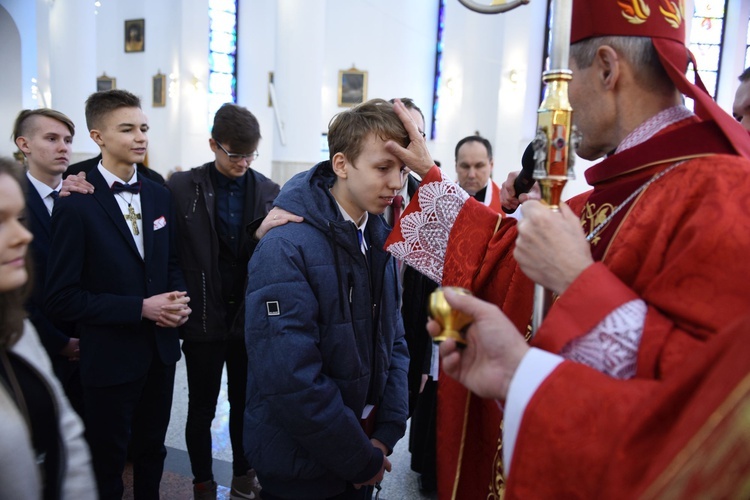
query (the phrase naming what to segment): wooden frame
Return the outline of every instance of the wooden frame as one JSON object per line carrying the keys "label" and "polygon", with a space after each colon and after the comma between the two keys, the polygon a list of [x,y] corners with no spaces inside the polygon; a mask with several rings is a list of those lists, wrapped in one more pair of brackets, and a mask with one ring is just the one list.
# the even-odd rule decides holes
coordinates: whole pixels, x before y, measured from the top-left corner
{"label": "wooden frame", "polygon": [[166,80],[166,76],[159,71],[152,79],[152,107],[166,107],[166,89],[167,85]]}
{"label": "wooden frame", "polygon": [[136,19],[134,20],[126,20],[124,26],[124,49],[126,53],[139,52],[145,52],[145,19]]}
{"label": "wooden frame", "polygon": [[363,71],[357,70],[354,66],[347,70],[341,70],[338,74],[338,107],[351,107],[364,102],[367,98],[367,71]]}
{"label": "wooden frame", "polygon": [[97,92],[111,90],[116,88],[116,79],[108,76],[104,72],[101,77],[97,77],[96,88]]}

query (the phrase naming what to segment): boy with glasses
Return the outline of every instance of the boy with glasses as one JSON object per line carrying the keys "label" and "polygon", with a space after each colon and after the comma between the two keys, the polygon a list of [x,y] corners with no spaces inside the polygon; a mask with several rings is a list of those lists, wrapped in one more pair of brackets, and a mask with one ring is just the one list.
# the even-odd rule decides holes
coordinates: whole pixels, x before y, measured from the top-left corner
{"label": "boy with glasses", "polygon": [[222,370],[226,363],[228,382],[228,398],[230,406],[229,431],[233,454],[233,475],[231,497],[239,499],[256,499],[260,486],[243,452],[243,417],[247,371],[247,358],[244,343],[244,293],[247,282],[247,263],[257,242],[244,231],[249,222],[266,215],[280,189],[278,185],[249,166],[258,155],[256,149],[261,137],[258,121],[247,109],[233,104],[224,104],[216,113],[209,145],[215,156],[214,160],[192,170],[173,174],[168,183],[175,203],[178,223],[178,257],[192,301],[191,305],[196,312],[181,329],[188,378],[189,400],[185,437],[194,477],[194,495],[196,499],[215,499],[217,486],[212,473],[211,427],[221,386]]}

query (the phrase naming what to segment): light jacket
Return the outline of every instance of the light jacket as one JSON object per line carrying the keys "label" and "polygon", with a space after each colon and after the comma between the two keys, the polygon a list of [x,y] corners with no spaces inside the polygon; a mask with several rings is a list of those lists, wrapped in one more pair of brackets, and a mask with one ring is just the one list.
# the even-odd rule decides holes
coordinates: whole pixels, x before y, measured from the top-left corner
{"label": "light jacket", "polygon": [[[57,379],[53,373],[50,362],[31,323],[27,320],[24,324],[24,333],[17,343],[12,346],[10,350],[28,364],[41,378],[52,398],[57,414],[60,454],[59,483],[56,487],[56,498],[75,500],[97,499],[97,494],[88,447],[83,436],[83,426],[78,416],[72,409]],[[23,417],[4,384],[0,384],[0,474],[0,499],[42,499],[42,484],[39,467],[36,463],[30,431]]]}

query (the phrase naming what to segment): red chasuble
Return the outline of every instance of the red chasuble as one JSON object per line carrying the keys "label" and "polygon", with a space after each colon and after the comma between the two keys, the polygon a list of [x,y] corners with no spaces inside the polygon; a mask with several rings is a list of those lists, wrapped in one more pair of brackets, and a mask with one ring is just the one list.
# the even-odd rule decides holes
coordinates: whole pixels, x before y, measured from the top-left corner
{"label": "red chasuble", "polygon": [[625,497],[628,491],[636,492],[639,497],[650,499],[675,498],[750,498],[750,362],[750,317],[746,317],[710,340],[705,357],[695,356],[671,379],[649,398],[648,411],[636,411],[630,419],[603,481],[602,498]]}
{"label": "red chasuble", "polygon": [[[630,193],[617,193],[618,187],[635,185],[634,177],[644,181],[677,162],[677,166],[650,185],[599,234],[603,237],[591,249],[598,262],[585,271],[554,304],[535,338],[535,346],[557,353],[568,342],[588,332],[615,308],[638,297],[646,302],[648,309],[638,356],[636,379],[621,381],[591,376],[590,369],[568,362],[550,376],[527,406],[516,443],[508,492],[510,497],[547,497],[596,495],[602,472],[633,411],[650,411],[652,401],[644,397],[653,381],[668,381],[694,356],[706,347],[705,341],[730,322],[745,314],[750,300],[750,268],[745,260],[750,249],[750,161],[722,153],[725,143],[710,121],[674,128],[635,148],[610,157],[586,172],[594,191],[571,200],[571,207],[583,213],[582,222],[588,231],[592,227],[585,215],[599,211],[611,199],[624,198]],[[543,470],[544,484],[537,481]]]}
{"label": "red chasuble", "polygon": [[[626,198],[656,174],[678,164],[639,193],[602,228],[591,249],[597,263],[583,272],[553,306],[534,340],[535,346],[558,353],[568,342],[589,332],[611,312],[633,299],[641,298],[648,305],[635,379],[621,382],[574,363],[565,363],[554,372],[527,406],[516,445],[507,496],[525,498],[598,495],[596,488],[617,437],[614,431],[636,407],[649,403],[643,398],[655,381],[665,379],[723,325],[745,312],[750,301],[750,266],[744,261],[750,249],[750,162],[732,154],[724,138],[712,123],[689,121],[666,129],[649,141],[608,158],[586,171],[593,190],[571,200],[570,207],[580,215],[585,231],[590,232]],[[473,200],[466,201],[451,230],[443,270],[443,285],[465,286],[481,298],[499,305],[523,333],[530,318],[533,284],[521,273],[512,257],[516,221],[498,218],[497,214]],[[486,498],[493,493],[498,453],[487,444],[498,440],[501,415],[494,402],[483,402],[445,376],[438,391],[438,490],[440,498]],[[609,384],[620,386],[617,397],[607,397]],[[439,179],[439,173],[431,172],[422,184]],[[398,227],[387,243],[398,239]],[[567,383],[557,387],[558,377]],[[419,205],[413,202],[406,214]],[[578,379],[581,387],[568,381]]]}

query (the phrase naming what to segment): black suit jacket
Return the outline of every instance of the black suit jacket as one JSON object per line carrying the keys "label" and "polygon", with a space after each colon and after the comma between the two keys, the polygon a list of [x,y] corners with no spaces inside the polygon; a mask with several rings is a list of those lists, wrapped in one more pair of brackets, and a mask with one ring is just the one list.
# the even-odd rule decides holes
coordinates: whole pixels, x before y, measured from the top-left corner
{"label": "black suit jacket", "polygon": [[25,192],[28,226],[34,237],[30,246],[33,265],[33,288],[27,304],[29,318],[33,323],[48,354],[53,359],[66,346],[72,333],[72,325],[66,325],[62,328],[51,321],[43,314],[45,277],[47,273],[47,262],[50,251],[50,215],[39,193],[29,180],[25,179]]}
{"label": "black suit jacket", "polygon": [[[145,259],[141,258],[129,228],[111,190],[98,170],[94,169],[87,174],[87,180],[96,188],[94,193],[85,195],[74,193],[57,201],[52,215],[51,235],[54,252],[50,255],[46,291],[46,313],[52,317],[76,322],[76,331],[80,337],[81,363],[81,378],[84,385],[100,387],[133,381],[146,374],[153,356],[159,356],[164,364],[176,363],[180,356],[177,330],[157,327],[154,322],[141,318],[143,299],[160,293],[185,289],[174,251],[174,224],[169,193],[166,188],[137,175],[142,182],[141,205]],[[163,227],[154,229],[154,222],[166,222]]]}
{"label": "black suit jacket", "polygon": [[[68,168],[64,174],[64,177],[77,174],[80,172],[86,172],[87,174],[97,167],[102,158],[101,153],[99,155],[93,158],[72,164]],[[149,168],[142,164],[136,164],[137,170],[140,175],[161,185],[165,185],[166,181],[159,173]]]}

